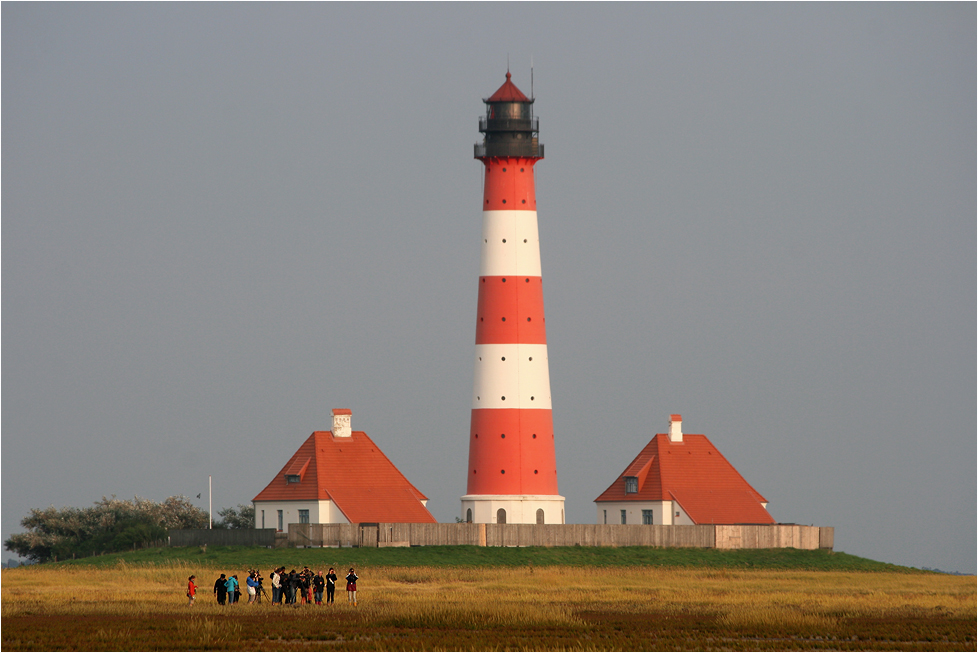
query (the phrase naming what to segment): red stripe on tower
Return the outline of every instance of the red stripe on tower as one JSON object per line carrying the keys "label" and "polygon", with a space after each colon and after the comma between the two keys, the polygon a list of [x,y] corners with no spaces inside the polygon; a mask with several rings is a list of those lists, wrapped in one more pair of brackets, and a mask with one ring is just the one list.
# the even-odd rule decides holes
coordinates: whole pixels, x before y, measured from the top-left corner
{"label": "red stripe on tower", "polygon": [[475,155],[485,166],[482,243],[476,328],[476,350],[466,495],[462,497],[462,517],[467,521],[482,523],[564,523],[564,499],[558,493],[535,192],[534,166],[543,156],[543,147],[538,141],[538,120],[533,117],[533,99],[527,97],[512,83],[509,71],[504,84],[485,102],[487,114],[478,121],[485,140],[475,146]]}

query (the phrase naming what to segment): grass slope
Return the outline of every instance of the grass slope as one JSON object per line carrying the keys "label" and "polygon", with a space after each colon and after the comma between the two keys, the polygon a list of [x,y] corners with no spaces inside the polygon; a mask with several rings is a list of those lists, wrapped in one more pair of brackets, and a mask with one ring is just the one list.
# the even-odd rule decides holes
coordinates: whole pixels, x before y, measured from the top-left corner
{"label": "grass slope", "polygon": [[925,573],[917,569],[888,564],[833,551],[788,549],[728,550],[693,548],[605,547],[518,547],[437,546],[402,548],[302,548],[270,549],[259,547],[226,547],[208,546],[205,552],[199,547],[173,547],[91,557],[58,564],[100,567],[113,566],[122,561],[128,564],[168,565],[174,563],[192,563],[203,567],[254,568],[267,569],[281,565],[289,567],[313,566],[436,567],[518,567],[522,566],[615,567],[671,567],[782,570]]}

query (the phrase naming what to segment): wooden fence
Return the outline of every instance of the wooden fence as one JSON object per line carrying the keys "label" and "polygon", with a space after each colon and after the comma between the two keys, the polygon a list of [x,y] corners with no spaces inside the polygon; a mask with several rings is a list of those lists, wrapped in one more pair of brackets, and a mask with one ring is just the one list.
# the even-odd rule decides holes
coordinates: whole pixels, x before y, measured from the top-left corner
{"label": "wooden fence", "polygon": [[784,524],[766,525],[696,525],[691,526],[575,524],[554,525],[445,523],[425,524],[364,523],[360,524],[289,524],[288,546],[367,547],[455,545],[498,546],[611,546],[689,547],[732,549],[744,548],[755,549],[761,548],[832,549],[834,542],[834,528]]}

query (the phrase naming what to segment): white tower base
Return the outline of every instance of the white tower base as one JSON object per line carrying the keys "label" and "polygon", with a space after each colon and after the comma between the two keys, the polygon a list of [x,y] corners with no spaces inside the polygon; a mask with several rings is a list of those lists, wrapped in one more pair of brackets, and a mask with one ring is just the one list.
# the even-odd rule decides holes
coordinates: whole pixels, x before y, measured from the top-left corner
{"label": "white tower base", "polygon": [[[476,523],[547,524],[565,524],[564,505],[565,497],[557,495],[466,495],[461,497],[461,516],[464,521]],[[501,515],[500,510],[504,511]]]}

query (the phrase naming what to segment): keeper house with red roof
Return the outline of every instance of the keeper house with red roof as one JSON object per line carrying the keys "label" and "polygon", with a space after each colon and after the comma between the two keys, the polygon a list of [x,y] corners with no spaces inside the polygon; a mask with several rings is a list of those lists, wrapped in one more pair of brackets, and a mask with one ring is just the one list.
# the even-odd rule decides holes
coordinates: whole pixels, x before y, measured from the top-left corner
{"label": "keeper house with red roof", "polygon": [[683,434],[681,415],[671,415],[668,434],[657,434],[625,469],[614,483],[596,499],[598,523],[681,525],[712,524],[772,524],[776,522],[767,511],[767,500],[754,489],[720,453],[705,435]]}
{"label": "keeper house with red roof", "polygon": [[290,523],[436,523],[426,506],[428,498],[412,485],[364,432],[351,430],[352,411],[348,409],[332,409],[333,431],[317,431],[312,433],[269,484],[253,500],[256,528],[275,528],[279,531],[286,531]]}

